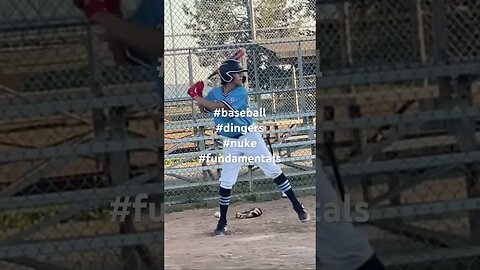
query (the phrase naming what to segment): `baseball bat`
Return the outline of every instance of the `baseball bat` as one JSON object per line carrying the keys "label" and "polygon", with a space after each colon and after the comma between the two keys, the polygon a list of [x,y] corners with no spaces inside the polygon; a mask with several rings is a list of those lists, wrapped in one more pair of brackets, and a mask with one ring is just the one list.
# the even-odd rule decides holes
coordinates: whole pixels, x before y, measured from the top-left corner
{"label": "baseball bat", "polygon": [[[231,59],[238,60],[241,59],[245,54],[245,50],[242,48],[238,50],[227,59]],[[210,79],[217,74],[218,74],[218,68],[208,76],[207,79]]]}

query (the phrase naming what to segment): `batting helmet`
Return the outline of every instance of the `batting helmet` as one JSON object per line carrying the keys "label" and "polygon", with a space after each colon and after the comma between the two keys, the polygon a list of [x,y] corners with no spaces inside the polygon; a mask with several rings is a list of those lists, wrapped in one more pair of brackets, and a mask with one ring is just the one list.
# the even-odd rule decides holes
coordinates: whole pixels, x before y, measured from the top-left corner
{"label": "batting helmet", "polygon": [[222,83],[227,83],[232,82],[233,78],[232,74],[237,73],[246,72],[247,70],[248,69],[244,69],[238,60],[230,59],[225,61],[224,61],[220,67],[219,68],[219,73]]}

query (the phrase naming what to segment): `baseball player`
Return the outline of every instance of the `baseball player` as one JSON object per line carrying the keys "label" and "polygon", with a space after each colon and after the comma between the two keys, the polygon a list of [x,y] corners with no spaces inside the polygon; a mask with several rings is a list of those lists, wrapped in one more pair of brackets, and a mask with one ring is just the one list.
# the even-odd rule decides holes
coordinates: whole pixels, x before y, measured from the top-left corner
{"label": "baseball player", "polygon": [[[275,162],[275,160],[266,145],[260,132],[256,131],[254,121],[251,117],[225,117],[221,115],[219,116],[214,116],[214,122],[217,126],[221,125],[225,126],[242,127],[244,131],[249,127],[247,132],[241,132],[238,127],[237,130],[221,130],[218,134],[225,140],[236,142],[236,146],[241,145],[242,141],[255,142],[255,147],[246,147],[224,146],[223,151],[223,156],[239,157],[243,155],[253,157],[264,157],[264,162],[255,162],[265,175],[273,179],[276,183],[281,191],[286,194],[290,201],[301,222],[309,220],[310,216],[302,204],[297,199],[291,185],[279,166]],[[220,65],[218,72],[221,80],[221,86],[212,89],[204,99],[202,89],[194,88],[190,88],[188,93],[196,102],[200,110],[208,113],[212,113],[217,109],[240,113],[249,109],[248,96],[247,90],[243,85],[245,78],[242,73],[246,71],[237,60],[227,60]],[[220,180],[219,197],[220,216],[214,235],[224,235],[227,229],[227,212],[230,201],[232,189],[237,180],[238,174],[242,166],[242,162],[223,162]]]}

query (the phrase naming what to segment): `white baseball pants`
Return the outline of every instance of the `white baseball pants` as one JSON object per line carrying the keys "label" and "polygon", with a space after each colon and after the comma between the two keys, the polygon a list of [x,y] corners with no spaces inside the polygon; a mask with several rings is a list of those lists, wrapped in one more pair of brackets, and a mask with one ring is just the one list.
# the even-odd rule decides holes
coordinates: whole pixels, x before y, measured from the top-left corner
{"label": "white baseball pants", "polygon": [[[242,155],[256,157],[254,156],[272,157],[272,156],[260,132],[250,132],[252,133],[247,133],[237,139],[223,137],[231,142],[237,142],[240,144],[246,140],[250,142],[256,142],[256,147],[238,147],[224,146],[223,151],[223,156],[236,156],[238,157]],[[220,180],[220,186],[226,189],[231,189],[236,182],[240,170],[243,164],[242,162],[224,162],[222,165],[222,170]],[[271,162],[254,162],[263,172],[266,176],[273,179],[279,176],[282,172],[280,166],[274,162],[273,157]]]}

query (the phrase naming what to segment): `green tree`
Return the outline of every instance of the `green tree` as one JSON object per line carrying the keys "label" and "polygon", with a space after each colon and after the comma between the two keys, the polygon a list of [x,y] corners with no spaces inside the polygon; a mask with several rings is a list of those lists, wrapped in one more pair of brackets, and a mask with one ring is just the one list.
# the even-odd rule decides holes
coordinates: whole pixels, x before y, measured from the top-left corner
{"label": "green tree", "polygon": [[[199,50],[195,52],[199,59],[201,66],[214,68],[231,54],[238,44],[249,43],[252,38],[248,5],[248,0],[230,0],[226,1],[204,0],[195,0],[190,8],[183,4],[183,10],[189,19],[185,26],[194,33],[194,38],[199,48],[207,46],[218,45],[229,47],[229,49],[207,50]],[[292,37],[310,34],[297,28],[303,25],[309,20],[314,20],[309,4],[310,0],[254,0],[256,36],[257,39],[264,39]],[[256,81],[260,82],[256,89],[269,88],[268,79],[271,75],[278,76],[289,76],[289,70],[275,66],[275,55],[263,47],[255,44],[250,44],[246,46],[247,54],[247,65],[249,69],[249,79],[251,83]],[[255,64],[257,68],[255,73],[252,68]]]}
{"label": "green tree", "polygon": [[[223,45],[247,42],[250,33],[247,31],[249,23],[247,12],[247,8],[245,4],[245,0],[230,0],[226,2],[215,0],[195,0],[191,8],[183,3],[183,10],[189,19],[185,24],[186,28],[194,33],[194,38],[200,48],[213,45]],[[199,57],[201,66],[207,67],[217,65],[218,61],[227,57],[231,51],[219,51],[215,53],[210,52],[204,53],[198,50],[197,54]]]}

